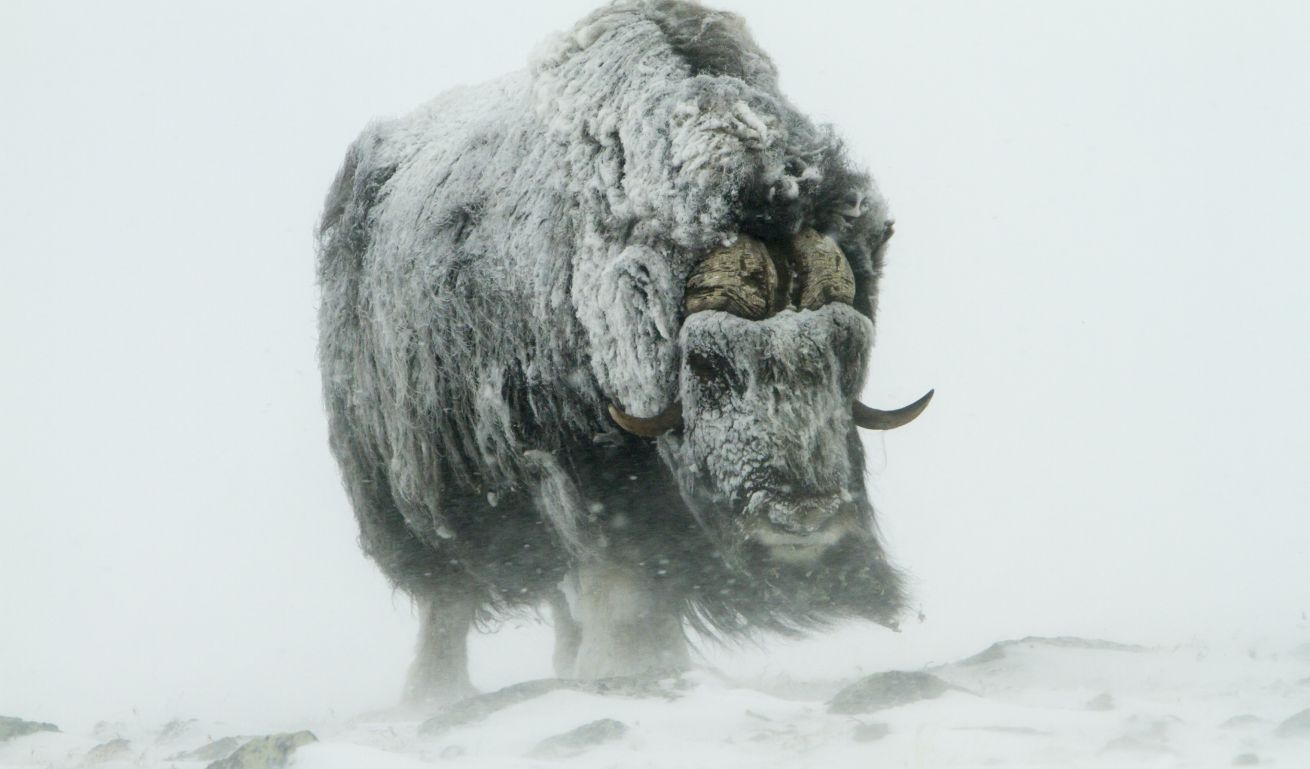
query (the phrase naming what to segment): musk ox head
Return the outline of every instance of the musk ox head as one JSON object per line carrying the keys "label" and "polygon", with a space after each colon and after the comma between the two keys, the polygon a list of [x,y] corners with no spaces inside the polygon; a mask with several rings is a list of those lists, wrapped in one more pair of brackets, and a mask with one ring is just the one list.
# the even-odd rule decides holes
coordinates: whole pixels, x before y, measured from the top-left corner
{"label": "musk ox head", "polygon": [[810,229],[789,240],[767,243],[746,235],[712,253],[693,270],[684,297],[687,314],[681,336],[680,401],[655,418],[638,419],[613,406],[610,413],[623,429],[651,438],[673,432],[665,444],[665,458],[677,471],[685,495],[700,519],[735,546],[748,542],[779,562],[808,563],[848,536],[857,536],[868,527],[860,508],[865,499],[856,427],[891,429],[911,422],[926,408],[932,393],[896,411],[878,411],[858,402],[872,340],[872,323],[851,307],[855,279],[843,253],[833,240]]}
{"label": "musk ox head", "polygon": [[620,427],[639,435],[658,438],[662,457],[674,473],[686,504],[719,544],[726,561],[753,582],[744,591],[769,593],[765,603],[800,606],[802,614],[855,613],[890,622],[880,611],[892,597],[877,595],[896,586],[873,529],[873,513],[864,482],[864,458],[857,428],[890,429],[912,422],[928,404],[932,393],[896,411],[878,411],[859,402],[873,336],[872,321],[852,306],[855,290],[853,271],[834,240],[808,228],[792,238],[766,242],[746,235],[704,257],[689,276],[684,296],[685,318],[679,337],[678,402],[653,418],[637,418],[612,405],[611,414]]}

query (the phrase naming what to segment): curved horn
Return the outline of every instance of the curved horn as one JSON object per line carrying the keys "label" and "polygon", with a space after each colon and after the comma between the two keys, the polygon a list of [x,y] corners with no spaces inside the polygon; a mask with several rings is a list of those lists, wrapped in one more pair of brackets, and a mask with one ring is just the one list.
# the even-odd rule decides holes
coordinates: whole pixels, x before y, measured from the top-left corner
{"label": "curved horn", "polygon": [[900,427],[912,421],[920,415],[928,405],[934,394],[935,390],[931,390],[914,403],[898,409],[886,411],[871,408],[857,400],[852,403],[852,413],[855,423],[860,427],[872,430],[888,430]]}
{"label": "curved horn", "polygon": [[642,437],[653,438],[680,426],[682,422],[682,408],[680,403],[674,403],[658,415],[648,418],[635,417],[627,414],[616,405],[612,404],[608,407],[610,415],[617,425],[626,431]]}

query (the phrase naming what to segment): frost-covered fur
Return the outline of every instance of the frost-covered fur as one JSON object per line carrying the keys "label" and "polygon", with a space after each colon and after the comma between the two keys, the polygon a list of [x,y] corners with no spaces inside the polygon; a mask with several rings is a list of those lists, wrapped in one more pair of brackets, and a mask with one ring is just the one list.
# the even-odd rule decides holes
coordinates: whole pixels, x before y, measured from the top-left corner
{"label": "frost-covered fur", "polygon": [[[757,627],[800,628],[836,615],[860,615],[891,623],[901,604],[900,582],[881,554],[863,484],[863,458],[846,402],[862,384],[888,218],[870,178],[850,166],[834,133],[799,114],[777,90],[775,69],[737,17],[683,2],[618,0],[547,44],[526,71],[444,94],[407,117],[372,124],[353,144],[328,196],[320,230],[321,357],[333,448],[359,521],[362,546],[396,585],[416,596],[474,597],[482,617],[490,611],[539,604],[580,564],[614,564],[637,575],[655,603],[707,627],[730,633]],[[766,240],[787,237],[805,226],[826,232],[845,250],[857,280],[855,307],[784,314],[757,326],[717,312],[683,318],[683,286],[692,267],[711,249],[744,233]],[[855,506],[860,526],[819,568],[764,564],[737,549],[731,524],[767,466],[786,476],[787,491],[838,491]],[[688,346],[731,358],[736,373],[769,390],[710,408],[688,369]],[[681,398],[688,428],[652,442],[618,432],[604,410],[612,402],[637,415],[652,415]],[[752,357],[763,355],[772,361],[766,372]]]}

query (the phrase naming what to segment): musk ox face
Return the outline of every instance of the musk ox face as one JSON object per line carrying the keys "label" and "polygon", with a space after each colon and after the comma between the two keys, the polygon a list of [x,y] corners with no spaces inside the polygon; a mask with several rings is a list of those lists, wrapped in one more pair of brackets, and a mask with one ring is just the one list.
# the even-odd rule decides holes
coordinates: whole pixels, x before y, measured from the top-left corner
{"label": "musk ox face", "polygon": [[658,438],[662,457],[677,479],[684,501],[729,561],[777,597],[810,603],[815,611],[856,609],[884,584],[886,565],[872,527],[872,508],[864,486],[863,455],[857,428],[887,429],[907,423],[921,413],[931,395],[898,411],[878,411],[859,404],[873,333],[872,322],[852,306],[854,279],[845,255],[833,240],[807,228],[794,236],[765,242],[743,234],[707,255],[691,272],[684,297],[686,316],[679,335],[678,403],[653,418],[639,419],[613,408],[614,419],[629,431]]}
{"label": "musk ox face", "polygon": [[684,494],[705,525],[735,549],[747,546],[778,562],[810,562],[860,528],[859,501],[864,499],[862,458],[851,454],[854,426],[850,405],[862,383],[871,333],[869,321],[848,305],[834,304],[815,310],[788,310],[756,322],[716,310],[690,316],[682,331],[683,358],[680,376],[684,430],[668,439],[684,480]]}
{"label": "musk ox face", "polygon": [[873,529],[873,510],[865,487],[863,451],[857,428],[862,421],[885,428],[911,420],[927,401],[897,412],[879,412],[857,405],[867,366],[873,331],[871,320],[846,303],[834,300],[812,309],[793,305],[757,321],[718,309],[689,314],[680,332],[680,426],[660,438],[661,455],[679,482],[682,497],[736,576],[729,589],[737,606],[765,606],[789,617],[863,616],[892,626],[896,620],[885,611],[897,581]]}

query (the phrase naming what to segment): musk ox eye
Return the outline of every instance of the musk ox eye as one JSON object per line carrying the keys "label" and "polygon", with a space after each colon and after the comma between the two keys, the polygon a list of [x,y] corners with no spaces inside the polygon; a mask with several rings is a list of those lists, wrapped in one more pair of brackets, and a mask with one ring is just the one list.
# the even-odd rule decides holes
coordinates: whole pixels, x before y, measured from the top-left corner
{"label": "musk ox eye", "polygon": [[702,397],[714,400],[731,392],[739,396],[745,392],[746,386],[742,377],[726,358],[716,353],[697,351],[693,351],[687,354],[686,365],[691,378],[695,380]]}
{"label": "musk ox eye", "polygon": [[692,375],[703,382],[713,380],[720,376],[725,367],[725,363],[721,357],[699,352],[692,352],[687,357],[687,366]]}

